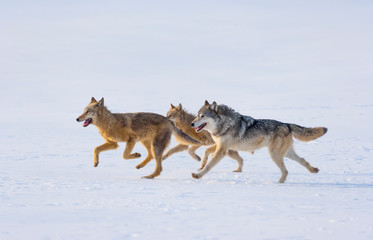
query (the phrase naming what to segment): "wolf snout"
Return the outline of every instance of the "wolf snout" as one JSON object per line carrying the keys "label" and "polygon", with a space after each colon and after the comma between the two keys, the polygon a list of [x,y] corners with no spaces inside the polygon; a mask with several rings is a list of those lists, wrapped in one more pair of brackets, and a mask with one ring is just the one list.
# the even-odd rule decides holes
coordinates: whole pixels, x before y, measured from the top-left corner
{"label": "wolf snout", "polygon": [[195,124],[193,122],[190,124],[192,126],[190,127],[194,127]]}
{"label": "wolf snout", "polygon": [[76,121],[79,122],[79,118],[76,118]]}

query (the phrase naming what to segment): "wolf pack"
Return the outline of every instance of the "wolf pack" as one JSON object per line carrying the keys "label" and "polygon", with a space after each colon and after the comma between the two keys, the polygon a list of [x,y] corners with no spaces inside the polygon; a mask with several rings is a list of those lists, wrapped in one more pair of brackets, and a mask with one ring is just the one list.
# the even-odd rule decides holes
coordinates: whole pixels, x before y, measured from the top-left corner
{"label": "wolf pack", "polygon": [[[284,163],[284,157],[293,160],[304,166],[310,173],[318,173],[319,169],[313,166],[294,151],[293,144],[294,139],[306,142],[314,140],[324,135],[328,129],[324,127],[317,127],[309,128],[290,123],[283,123],[275,120],[265,119],[258,119],[238,113],[233,109],[223,104],[205,102],[196,115],[187,112],[180,103],[177,107],[172,105],[166,116],[154,113],[143,112],[131,113],[112,113],[104,104],[104,98],[98,101],[93,97],[83,112],[76,120],[83,123],[83,128],[92,125],[96,126],[105,143],[93,149],[93,164],[96,168],[99,163],[99,156],[101,152],[118,148],[118,142],[126,142],[126,146],[122,156],[126,159],[135,159],[140,158],[142,154],[132,151],[138,141],[144,146],[148,153],[145,159],[136,166],[137,169],[144,168],[153,158],[155,162],[155,168],[153,173],[143,177],[151,179],[160,175],[162,171],[162,161],[169,158],[175,153],[187,151],[190,156],[201,163],[199,171],[191,174],[193,178],[200,179],[206,174],[222,159],[227,156],[237,161],[237,168],[234,172],[242,172],[243,160],[238,151],[247,151],[253,153],[260,148],[267,147],[270,157],[281,171],[280,183],[284,183],[287,177],[288,172]],[[172,135],[178,144],[165,152],[171,140]],[[196,150],[203,146],[207,146],[203,153],[202,158],[196,154]]]}

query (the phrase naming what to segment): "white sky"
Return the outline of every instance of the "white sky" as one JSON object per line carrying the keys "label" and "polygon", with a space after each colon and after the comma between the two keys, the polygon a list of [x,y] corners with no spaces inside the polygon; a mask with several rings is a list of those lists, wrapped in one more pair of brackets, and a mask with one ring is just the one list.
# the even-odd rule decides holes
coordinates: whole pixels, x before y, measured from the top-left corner
{"label": "white sky", "polygon": [[[132,107],[183,102],[186,98],[194,108],[206,99],[216,100],[230,104],[240,101],[251,101],[253,96],[265,104],[294,106],[308,104],[316,99],[324,105],[353,104],[372,104],[370,93],[373,89],[373,14],[373,2],[369,1],[105,1],[8,1],[1,2],[0,15],[0,98],[17,108],[29,107],[29,102],[41,105],[53,99],[55,106],[62,106],[66,101],[73,103],[93,96],[111,98],[113,103],[118,100],[134,100],[139,103]],[[274,91],[286,97],[280,99],[272,95]],[[145,97],[156,95],[156,100]],[[195,97],[195,102],[190,102],[190,96]],[[291,96],[298,100],[285,98]],[[135,111],[129,105],[128,110]]]}

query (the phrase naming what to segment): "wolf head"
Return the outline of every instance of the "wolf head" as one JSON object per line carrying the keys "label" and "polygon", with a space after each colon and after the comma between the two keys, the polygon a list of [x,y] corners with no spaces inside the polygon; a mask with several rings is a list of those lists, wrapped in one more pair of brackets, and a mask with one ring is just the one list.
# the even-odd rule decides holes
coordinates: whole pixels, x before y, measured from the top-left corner
{"label": "wolf head", "polygon": [[181,104],[180,104],[176,107],[172,104],[171,103],[171,107],[170,109],[167,113],[166,117],[172,121],[178,120],[182,119],[184,112],[184,111]]}
{"label": "wolf head", "polygon": [[104,106],[104,99],[103,97],[100,101],[96,101],[96,100],[93,96],[91,100],[91,101],[88,105],[84,110],[82,115],[81,115],[76,119],[79,123],[80,122],[84,121],[83,126],[84,127],[86,127],[92,123],[94,124],[97,120],[99,113]]}
{"label": "wolf head", "polygon": [[219,118],[218,111],[218,106],[216,102],[215,101],[211,104],[206,100],[204,105],[201,108],[198,113],[197,117],[192,121],[191,126],[194,127],[196,132],[199,132],[203,130],[203,129],[209,131],[210,133],[215,131],[213,130],[215,130],[217,126],[216,124]]}

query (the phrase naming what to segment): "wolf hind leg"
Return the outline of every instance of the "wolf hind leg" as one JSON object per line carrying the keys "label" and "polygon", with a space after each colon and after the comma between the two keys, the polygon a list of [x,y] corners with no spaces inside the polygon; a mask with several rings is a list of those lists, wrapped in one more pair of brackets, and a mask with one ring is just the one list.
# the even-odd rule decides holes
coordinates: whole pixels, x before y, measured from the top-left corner
{"label": "wolf hind leg", "polygon": [[201,162],[200,170],[202,170],[206,165],[208,158],[208,156],[216,150],[216,144],[208,148],[204,151],[203,156]]}
{"label": "wolf hind leg", "polygon": [[141,163],[136,166],[137,169],[139,169],[147,165],[153,158],[153,156],[151,148],[151,142],[149,141],[144,141],[142,142],[141,142],[146,149],[147,151],[147,156]]}
{"label": "wolf hind leg", "polygon": [[238,168],[233,172],[242,172],[243,160],[240,155],[239,155],[237,151],[231,150],[228,151],[228,156],[233,159],[237,161],[238,165]]}
{"label": "wolf hind leg", "polygon": [[171,156],[172,155],[176,153],[184,151],[188,149],[188,145],[178,144],[178,145],[168,150],[166,154],[164,154],[163,159],[164,160]]}
{"label": "wolf hind leg", "polygon": [[132,151],[136,143],[136,141],[130,140],[129,140],[126,145],[125,149],[122,156],[125,160],[130,159],[135,159],[141,157],[141,154],[136,152],[136,153],[131,154]]}
{"label": "wolf hind leg", "polygon": [[201,161],[201,158],[194,152],[202,145],[193,145],[195,146],[191,146],[188,150],[189,155],[194,159],[198,161]]}
{"label": "wolf hind leg", "polygon": [[94,149],[94,167],[97,167],[99,163],[99,154],[103,151],[105,151],[110,150],[118,148],[118,144],[115,142],[107,142],[99,146]]}
{"label": "wolf hind leg", "polygon": [[305,159],[298,156],[294,150],[292,146],[287,153],[286,156],[286,157],[297,162],[306,168],[312,173],[318,173],[319,171],[319,169],[310,165],[310,163],[305,160]]}
{"label": "wolf hind leg", "polygon": [[279,183],[284,183],[287,177],[288,173],[288,172],[284,163],[284,158],[282,154],[278,151],[272,150],[269,151],[271,158],[276,165],[280,168],[281,174],[282,174],[280,180],[279,178]]}
{"label": "wolf hind leg", "polygon": [[160,134],[153,140],[151,148],[152,152],[153,157],[154,155],[155,161],[155,169],[153,173],[147,176],[142,177],[145,178],[152,179],[158,176],[159,176],[162,171],[162,156],[165,149],[169,143],[171,138],[171,131],[167,131]]}
{"label": "wolf hind leg", "polygon": [[200,172],[196,173],[192,173],[192,177],[196,179],[197,179],[201,178],[213,168],[226,154],[226,149],[218,148],[217,149],[215,152],[213,157],[212,158]]}

